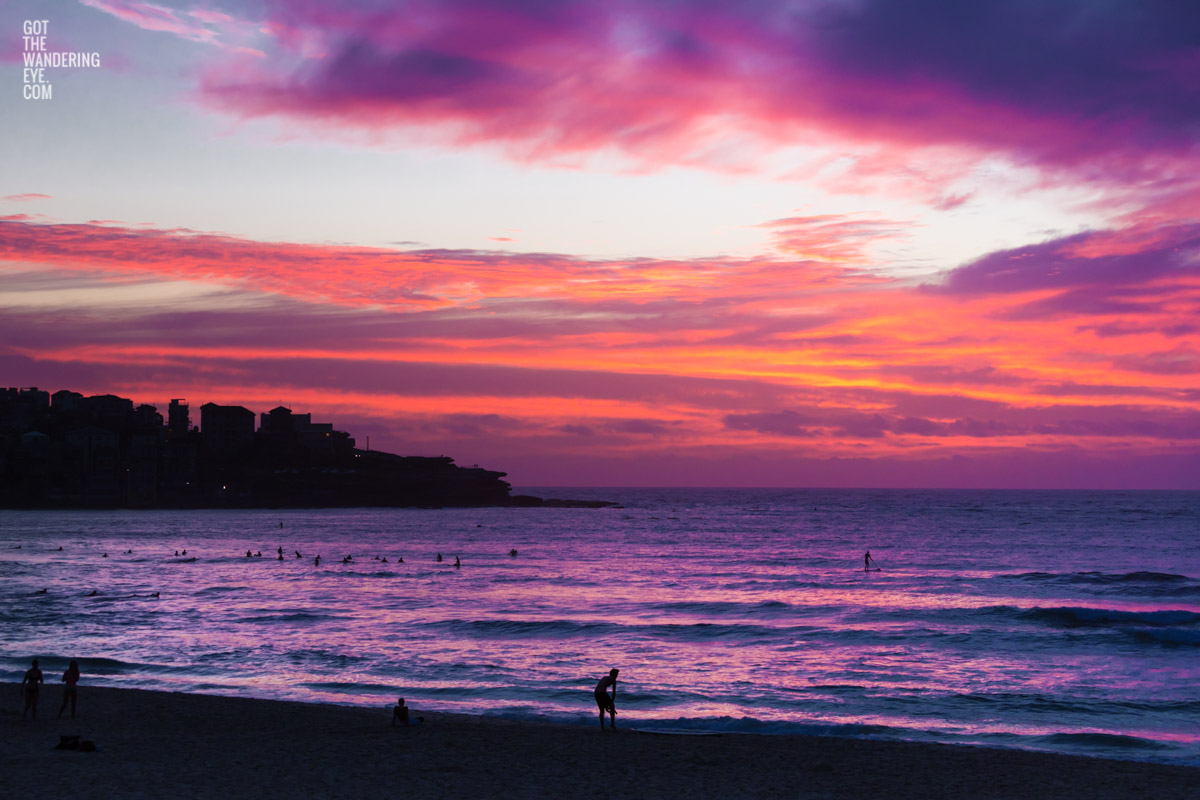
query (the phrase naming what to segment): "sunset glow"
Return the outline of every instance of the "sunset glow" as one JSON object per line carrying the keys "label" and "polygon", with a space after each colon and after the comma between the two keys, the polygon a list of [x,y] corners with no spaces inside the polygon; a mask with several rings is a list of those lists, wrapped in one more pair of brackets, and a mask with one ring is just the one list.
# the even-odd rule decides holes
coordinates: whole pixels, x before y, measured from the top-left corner
{"label": "sunset glow", "polygon": [[[117,394],[164,408],[168,398],[310,411],[379,450],[451,457],[508,471],[513,484],[1197,488],[1200,484],[1200,56],[1195,47],[1200,15],[1177,4],[1126,5],[970,3],[949,16],[944,3],[525,4],[497,2],[152,4],[107,0],[45,6],[18,0],[1,11],[7,31],[48,16],[54,48],[99,50],[102,69],[56,71],[53,101],[2,100],[10,130],[0,182],[0,370],[6,385]],[[12,84],[20,81],[19,47],[0,54]]]}

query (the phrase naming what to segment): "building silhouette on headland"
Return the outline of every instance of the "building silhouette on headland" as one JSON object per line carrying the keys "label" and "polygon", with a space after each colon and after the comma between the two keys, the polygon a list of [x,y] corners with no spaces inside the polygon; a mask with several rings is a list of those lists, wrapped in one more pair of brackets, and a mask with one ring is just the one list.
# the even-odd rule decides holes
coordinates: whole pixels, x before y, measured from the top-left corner
{"label": "building silhouette on headland", "polygon": [[208,402],[200,407],[200,424],[194,428],[186,399],[171,399],[166,419],[155,407],[112,395],[85,396],[67,389],[51,393],[33,387],[0,389],[0,507],[62,508],[145,507],[264,507],[504,505],[527,500],[512,497],[503,472],[455,466],[451,458],[406,457],[357,449],[351,435],[281,405],[260,415],[257,430],[253,410]]}

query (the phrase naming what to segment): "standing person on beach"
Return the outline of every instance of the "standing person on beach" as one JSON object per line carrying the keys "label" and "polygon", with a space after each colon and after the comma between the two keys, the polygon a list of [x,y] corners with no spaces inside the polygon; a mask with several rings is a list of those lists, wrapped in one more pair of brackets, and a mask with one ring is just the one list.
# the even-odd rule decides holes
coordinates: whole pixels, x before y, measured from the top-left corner
{"label": "standing person on beach", "polygon": [[[615,668],[610,670],[609,674],[601,679],[595,688],[594,695],[599,708],[599,717],[601,729],[605,728],[604,719],[605,710],[609,713],[611,726],[615,731],[615,709],[616,683],[619,670]],[[607,690],[611,685],[612,691],[611,697]]]}
{"label": "standing person on beach", "polygon": [[80,678],[80,671],[76,660],[71,660],[68,668],[64,673],[62,679],[64,686],[62,705],[57,715],[60,719],[69,702],[71,710],[71,719],[75,719],[77,699],[77,684]]}
{"label": "standing person on beach", "polygon": [[44,684],[43,674],[39,667],[38,661],[34,659],[31,667],[24,675],[21,686],[25,696],[23,719],[32,711],[32,718],[36,719],[39,684]]}

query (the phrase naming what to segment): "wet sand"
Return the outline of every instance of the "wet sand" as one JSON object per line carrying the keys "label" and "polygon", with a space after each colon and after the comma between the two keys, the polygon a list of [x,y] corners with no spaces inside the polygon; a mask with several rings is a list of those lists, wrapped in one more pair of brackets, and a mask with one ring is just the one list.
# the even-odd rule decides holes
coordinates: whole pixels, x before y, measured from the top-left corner
{"label": "wet sand", "polygon": [[[601,733],[597,727],[553,725],[424,712],[425,724],[391,728],[389,705],[366,708],[80,686],[78,720],[56,720],[62,688],[48,684],[41,694],[38,721],[22,721],[18,686],[0,684],[0,798],[326,798],[657,798],[677,800],[708,798],[820,798],[890,800],[942,798],[1151,798],[1167,800],[1200,798],[1200,768],[971,747],[804,736],[656,736],[625,730]],[[67,733],[95,741],[97,752],[58,751],[53,746]],[[637,727],[633,715],[618,716],[618,725]]]}

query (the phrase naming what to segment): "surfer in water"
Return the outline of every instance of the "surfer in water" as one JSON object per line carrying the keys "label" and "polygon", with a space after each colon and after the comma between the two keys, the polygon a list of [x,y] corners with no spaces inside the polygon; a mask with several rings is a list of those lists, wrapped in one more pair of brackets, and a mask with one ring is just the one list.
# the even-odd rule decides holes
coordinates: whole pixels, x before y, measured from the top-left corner
{"label": "surfer in water", "polygon": [[[594,695],[599,708],[599,718],[602,731],[605,727],[604,720],[605,711],[609,712],[612,729],[615,730],[615,706],[616,684],[619,670],[615,668],[610,670],[609,674],[601,679],[595,688]],[[612,692],[610,697],[607,690],[611,685]]]}
{"label": "surfer in water", "polygon": [[864,555],[864,571],[870,572],[870,567],[871,555],[869,549]]}

